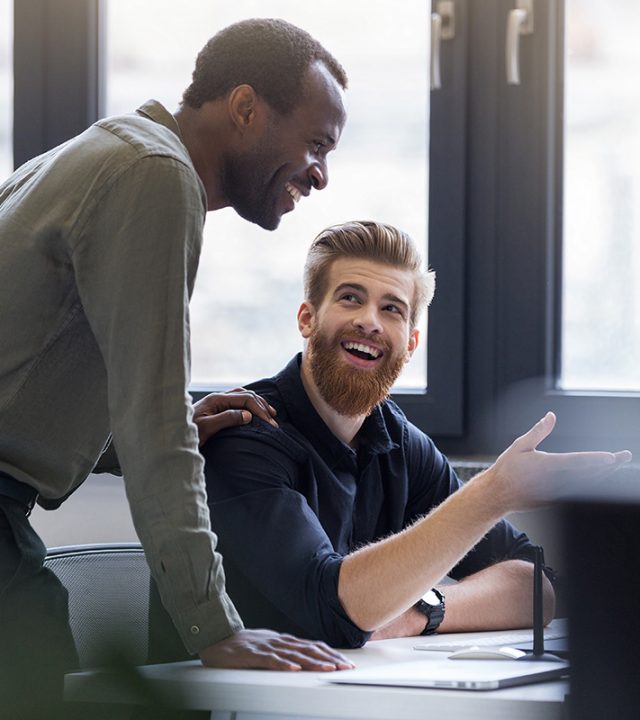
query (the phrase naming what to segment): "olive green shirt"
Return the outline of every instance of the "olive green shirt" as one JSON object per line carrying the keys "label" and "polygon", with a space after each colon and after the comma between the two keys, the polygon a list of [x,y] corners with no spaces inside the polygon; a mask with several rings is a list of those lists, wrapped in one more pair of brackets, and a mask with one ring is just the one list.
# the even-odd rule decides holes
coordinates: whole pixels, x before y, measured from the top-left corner
{"label": "olive green shirt", "polygon": [[43,498],[60,498],[81,483],[93,469],[112,432],[123,474],[134,523],[163,600],[189,652],[195,652],[243,627],[226,592],[222,564],[210,526],[197,433],[187,390],[190,368],[188,304],[196,274],[206,213],[206,193],[182,141],[175,118],[157,102],[151,100],[133,114],[101,120],[79,136],[21,166],[0,188],[0,470],[35,487]]}

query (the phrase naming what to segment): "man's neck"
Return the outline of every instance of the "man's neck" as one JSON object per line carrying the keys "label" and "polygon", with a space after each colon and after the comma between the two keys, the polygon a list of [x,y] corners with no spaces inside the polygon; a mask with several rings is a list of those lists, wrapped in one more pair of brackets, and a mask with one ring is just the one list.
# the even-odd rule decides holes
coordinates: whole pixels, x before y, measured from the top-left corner
{"label": "man's neck", "polygon": [[229,204],[221,189],[220,177],[221,149],[224,145],[224,139],[222,131],[217,133],[219,140],[214,146],[212,139],[217,123],[216,113],[212,103],[206,103],[201,108],[195,109],[183,104],[173,115],[178,124],[182,140],[190,156],[196,171],[204,185],[207,196],[207,207],[209,211],[221,209]]}
{"label": "man's neck", "polygon": [[352,447],[357,447],[357,435],[367,415],[362,415],[354,417],[347,417],[336,412],[322,397],[313,379],[312,374],[303,354],[301,366],[301,379],[306,392],[313,406],[333,434],[344,443]]}

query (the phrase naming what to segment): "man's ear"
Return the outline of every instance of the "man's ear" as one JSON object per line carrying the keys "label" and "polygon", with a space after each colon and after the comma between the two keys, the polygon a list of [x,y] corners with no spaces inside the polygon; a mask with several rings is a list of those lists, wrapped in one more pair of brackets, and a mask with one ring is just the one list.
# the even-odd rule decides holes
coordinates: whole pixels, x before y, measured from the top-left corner
{"label": "man's ear", "polygon": [[410,334],[407,349],[407,351],[409,358],[411,357],[418,346],[419,342],[419,329],[413,329]]}
{"label": "man's ear", "polygon": [[309,338],[314,328],[316,315],[314,307],[309,301],[305,300],[301,305],[297,313],[298,327],[301,336],[305,339]]}
{"label": "man's ear", "polygon": [[247,84],[243,84],[235,87],[229,94],[227,105],[231,121],[236,128],[242,133],[255,126],[259,109],[258,106],[260,102],[259,98],[253,87]]}

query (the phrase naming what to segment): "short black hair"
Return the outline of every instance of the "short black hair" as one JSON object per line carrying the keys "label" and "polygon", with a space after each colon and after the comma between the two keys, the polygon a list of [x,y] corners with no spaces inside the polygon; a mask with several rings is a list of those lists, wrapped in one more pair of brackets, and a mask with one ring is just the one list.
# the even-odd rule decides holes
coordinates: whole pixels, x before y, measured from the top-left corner
{"label": "short black hair", "polygon": [[256,18],[239,22],[226,27],[210,39],[198,55],[190,86],[183,92],[183,103],[194,108],[200,108],[203,103],[220,98],[239,85],[248,84],[275,110],[282,114],[288,114],[298,106],[302,96],[304,76],[310,65],[316,62],[322,62],[342,88],[347,89],[347,76],[341,65],[321,44],[305,31],[281,19],[260,19]]}

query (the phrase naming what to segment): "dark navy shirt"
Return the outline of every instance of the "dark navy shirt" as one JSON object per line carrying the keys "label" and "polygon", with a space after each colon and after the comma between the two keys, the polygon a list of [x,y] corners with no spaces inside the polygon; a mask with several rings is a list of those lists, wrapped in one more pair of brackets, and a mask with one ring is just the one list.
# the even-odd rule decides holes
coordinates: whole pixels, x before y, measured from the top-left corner
{"label": "dark navy shirt", "polygon": [[[248,425],[225,430],[212,437],[202,449],[206,462],[205,472],[212,524],[218,534],[229,593],[247,627],[265,627],[327,642],[336,647],[360,647],[371,637],[348,618],[337,596],[338,576],[343,557],[363,545],[398,532],[443,501],[462,485],[451,466],[427,435],[411,424],[393,401],[382,402],[365,421],[359,433],[357,452],[333,435],[313,407],[301,382],[299,354],[277,376],[248,385],[277,409],[278,430],[256,418]],[[532,546],[527,537],[503,520],[449,573],[456,580],[505,559],[533,559]]]}

